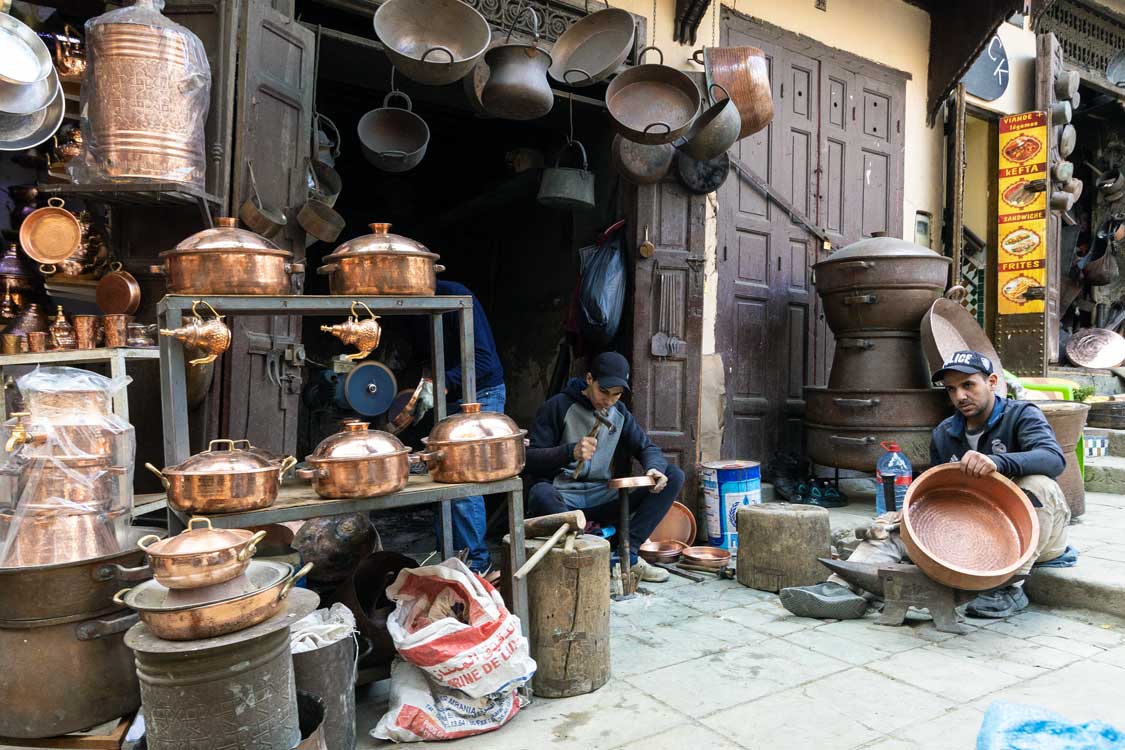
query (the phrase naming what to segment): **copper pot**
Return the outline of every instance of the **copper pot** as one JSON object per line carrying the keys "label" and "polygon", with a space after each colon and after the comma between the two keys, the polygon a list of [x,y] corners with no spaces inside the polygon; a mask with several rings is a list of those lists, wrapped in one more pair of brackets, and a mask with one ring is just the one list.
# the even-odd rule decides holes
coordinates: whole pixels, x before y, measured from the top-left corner
{"label": "copper pot", "polygon": [[115,524],[128,511],[121,510],[112,512],[81,513],[60,511],[22,514],[18,519],[11,513],[0,513],[0,536],[5,538],[12,533],[16,536],[8,543],[8,551],[1,565],[13,568],[62,564],[103,557],[120,552]]}
{"label": "copper pot", "polygon": [[323,440],[306,460],[312,468],[297,470],[297,478],[312,480],[314,490],[323,498],[350,498],[379,496],[397,492],[406,486],[409,476],[410,450],[390,433],[369,430],[367,422],[350,422],[344,425],[344,430]]}
{"label": "copper pot", "polygon": [[193,589],[225,582],[243,574],[256,551],[256,544],[267,535],[265,531],[253,532],[241,529],[214,529],[209,518],[193,517],[188,522],[187,529],[176,536],[162,539],[154,534],[142,537],[136,545],[146,552],[156,581],[170,589]]}
{"label": "copper pot", "polygon": [[264,561],[253,561],[245,574],[252,589],[249,593],[215,601],[179,606],[169,606],[167,600],[172,592],[154,581],[145,582],[133,588],[120,591],[114,597],[114,601],[137,611],[141,619],[157,637],[167,640],[179,641],[211,638],[246,629],[274,615],[297,581],[312,569],[312,564],[306,564],[296,573],[291,565]]}
{"label": "copper pot", "polygon": [[304,263],[292,263],[292,253],[277,246],[260,235],[237,227],[238,220],[233,217],[221,217],[216,220],[217,227],[192,234],[171,250],[160,253],[163,264],[151,267],[152,272],[165,274],[168,294],[217,294],[284,295],[294,293],[294,275],[304,273]]}
{"label": "copper pot", "polygon": [[75,414],[108,417],[112,416],[112,395],[111,380],[93,373],[83,373],[83,381],[91,387],[79,387],[73,373],[81,372],[70,368],[41,368],[19,379],[18,384],[27,410],[38,420],[56,421],[68,419]]}
{"label": "copper pot", "polygon": [[400,295],[433,296],[436,290],[436,274],[444,270],[443,266],[435,264],[439,256],[413,240],[389,233],[390,223],[374,223],[369,225],[373,233],[346,242],[325,258],[325,264],[318,267],[318,273],[329,275],[330,292],[335,295]]}
{"label": "copper pot", "polygon": [[[190,360],[188,364],[195,365],[209,364],[229,348],[232,334],[228,326],[222,322],[223,318],[210,304],[202,300],[195,300],[192,306],[193,317],[188,319],[186,325],[173,329],[159,329],[160,335],[173,337],[182,342],[186,348],[195,348],[201,350],[205,356]],[[214,317],[205,321],[197,312],[197,307],[201,304],[206,305]],[[125,325],[122,325],[122,345],[124,342]]]}
{"label": "copper pot", "polygon": [[102,417],[79,413],[58,416],[52,419],[35,418],[28,412],[14,412],[2,428],[6,434],[5,451],[9,453],[22,445],[21,455],[25,457],[47,457],[55,455],[60,450],[68,455],[81,455],[95,457],[112,457],[118,445],[117,439],[123,431],[110,428]]}
{"label": "copper pot", "polygon": [[817,464],[873,473],[878,459],[883,455],[882,442],[893,442],[898,443],[916,471],[930,464],[930,441],[933,427],[856,426],[852,425],[836,426],[805,422],[806,452],[809,458]]}
{"label": "copper pot", "polygon": [[1035,554],[1040,530],[1036,512],[1024,492],[1011,480],[995,471],[984,477],[970,477],[955,464],[945,464],[931,469],[915,479],[906,494],[903,505],[901,532],[910,559],[935,581],[953,588],[973,591],[990,589],[1005,583]]}
{"label": "copper pot", "polygon": [[54,456],[17,457],[0,470],[0,495],[16,500],[22,512],[49,515],[73,515],[122,510],[130,497],[121,480],[126,474],[125,467],[111,466],[109,457],[101,456]]}
{"label": "copper pot", "polygon": [[832,389],[865,390],[886,389],[925,389],[931,386],[930,379],[918,333],[890,331],[872,331],[837,337],[828,386]]}
{"label": "copper pot", "polygon": [[461,408],[461,413],[449,416],[434,426],[428,438],[423,438],[428,450],[418,455],[426,463],[434,480],[438,482],[490,482],[517,476],[525,465],[526,431],[520,429],[512,419],[500,413],[480,411],[480,403],[464,403]]}
{"label": "copper pot", "polygon": [[[205,514],[253,510],[269,507],[276,499],[282,477],[297,461],[292,457],[286,457],[280,462],[271,460],[256,450],[237,448],[233,440],[214,440],[209,443],[208,450],[193,456],[177,465],[160,470],[150,464],[144,465],[160,478],[168,494],[168,500],[175,508],[188,512]],[[225,446],[226,450],[214,450],[218,446]]]}

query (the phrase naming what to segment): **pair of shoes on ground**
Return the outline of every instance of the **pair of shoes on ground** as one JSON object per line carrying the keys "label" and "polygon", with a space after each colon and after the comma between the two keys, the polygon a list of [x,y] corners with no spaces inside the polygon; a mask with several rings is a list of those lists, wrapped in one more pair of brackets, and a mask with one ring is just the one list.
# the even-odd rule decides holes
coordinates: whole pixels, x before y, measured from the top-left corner
{"label": "pair of shoes on ground", "polygon": [[[796,616],[820,619],[857,619],[867,613],[868,601],[845,586],[831,582],[825,582],[813,586],[785,588],[779,592],[780,601],[787,610]],[[1022,586],[1009,585],[981,593],[967,605],[966,614],[971,617],[999,619],[1009,617],[1025,609],[1030,604]]]}

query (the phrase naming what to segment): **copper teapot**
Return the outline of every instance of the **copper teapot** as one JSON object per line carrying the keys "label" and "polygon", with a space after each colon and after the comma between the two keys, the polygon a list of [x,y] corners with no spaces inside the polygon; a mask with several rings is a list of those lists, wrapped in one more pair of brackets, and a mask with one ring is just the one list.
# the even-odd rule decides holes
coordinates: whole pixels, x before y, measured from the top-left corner
{"label": "copper teapot", "polygon": [[[160,329],[160,335],[173,337],[182,342],[185,347],[194,347],[203,351],[205,356],[190,361],[191,366],[211,363],[230,346],[232,334],[228,326],[222,322],[223,318],[206,300],[194,300],[192,307],[192,318],[188,319],[186,325],[175,329]],[[205,321],[196,310],[200,304],[206,305],[214,317]]]}
{"label": "copper teapot", "polygon": [[55,65],[59,78],[65,82],[81,82],[85,72],[87,64],[82,41],[74,27],[66,24],[61,35],[55,35]]}
{"label": "copper teapot", "polygon": [[[345,355],[345,358],[354,361],[366,358],[379,344],[381,337],[381,326],[377,321],[379,316],[375,316],[369,307],[361,301],[353,301],[351,305],[351,317],[343,323],[329,326],[321,326],[321,331],[330,333],[346,344],[355,346],[359,351],[354,354]],[[362,306],[367,312],[370,317],[361,321],[356,311],[356,306]]]}
{"label": "copper teapot", "polygon": [[60,165],[64,165],[82,152],[83,142],[81,131],[78,127],[73,127],[61,132],[62,136],[54,135],[54,151],[56,158]]}

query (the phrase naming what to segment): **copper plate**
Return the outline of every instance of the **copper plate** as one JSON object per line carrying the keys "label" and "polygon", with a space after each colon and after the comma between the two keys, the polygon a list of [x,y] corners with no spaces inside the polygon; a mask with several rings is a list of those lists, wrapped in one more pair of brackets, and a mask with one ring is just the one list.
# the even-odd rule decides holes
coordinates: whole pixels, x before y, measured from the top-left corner
{"label": "copper plate", "polygon": [[1003,376],[1003,368],[1000,358],[988,337],[972,315],[958,303],[944,297],[935,301],[922,320],[921,341],[931,372],[937,372],[955,351],[970,350],[978,352],[991,359],[999,379],[995,393],[1004,399],[1007,394],[1007,385]]}
{"label": "copper plate", "polygon": [[902,536],[910,559],[935,581],[954,588],[968,590],[984,590],[1003,584],[1035,554],[1040,530],[1036,513],[1024,492],[1011,480],[997,473],[980,478],[969,477],[955,464],[944,464],[926,471],[913,482],[905,497],[902,524]]}
{"label": "copper plate", "polygon": [[1080,330],[1069,339],[1065,347],[1067,356],[1073,364],[1088,368],[1108,368],[1120,366],[1125,360],[1125,338],[1115,332],[1104,329],[1093,328]]}
{"label": "copper plate", "polygon": [[705,546],[686,547],[682,552],[682,560],[685,562],[706,567],[720,568],[725,567],[729,564],[731,556],[730,552],[721,548]]}
{"label": "copper plate", "polygon": [[693,544],[696,537],[697,529],[695,516],[687,507],[678,502],[674,502],[668,512],[651,534],[648,540],[653,542],[672,541],[679,541],[687,545]]}
{"label": "copper plate", "polygon": [[64,203],[61,199],[51,198],[47,207],[37,209],[29,214],[21,223],[19,235],[20,245],[29,257],[42,264],[57,264],[67,259],[79,249],[82,241],[82,228],[77,218],[63,207]]}
{"label": "copper plate", "polygon": [[684,543],[679,541],[669,541],[655,542],[650,540],[642,544],[638,551],[639,556],[648,562],[655,563],[668,563],[675,562],[680,556],[682,551],[688,546]]}
{"label": "copper plate", "polygon": [[652,487],[656,484],[655,480],[646,475],[644,476],[627,477],[609,480],[608,484],[609,488],[613,490],[627,489],[643,487]]}

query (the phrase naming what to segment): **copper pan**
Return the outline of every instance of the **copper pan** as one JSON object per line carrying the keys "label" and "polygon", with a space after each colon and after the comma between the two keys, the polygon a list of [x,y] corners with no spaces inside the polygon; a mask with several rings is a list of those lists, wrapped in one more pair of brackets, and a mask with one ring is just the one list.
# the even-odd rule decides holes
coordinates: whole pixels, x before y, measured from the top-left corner
{"label": "copper pan", "polygon": [[936,300],[922,319],[921,342],[931,373],[937,371],[956,351],[967,350],[976,351],[991,359],[996,373],[1000,376],[995,393],[1004,399],[1007,394],[1007,385],[1003,375],[1003,367],[1000,358],[988,337],[972,315],[960,304],[950,299],[942,298]]}
{"label": "copper pan", "polygon": [[910,559],[935,581],[955,589],[986,590],[1004,584],[1035,555],[1040,531],[1037,515],[1025,493],[1011,480],[996,472],[983,477],[972,477],[962,472],[957,464],[946,464],[930,469],[914,480],[906,494],[902,516],[902,537]]}
{"label": "copper pan", "polygon": [[82,227],[77,217],[72,213],[64,208],[65,202],[57,197],[53,197],[48,200],[48,206],[35,210],[24,219],[20,226],[19,238],[20,244],[27,256],[41,264],[51,265],[63,262],[77,251],[82,244],[83,234]]}
{"label": "copper pan", "polygon": [[663,64],[663,54],[658,48],[650,46],[638,52],[638,61],[650,50],[655,50],[660,57],[660,64],[638,64],[628,69],[613,79],[606,90],[605,100],[607,109],[616,128],[624,137],[635,142],[651,145],[671,143],[686,132],[696,118],[701,98],[699,89],[693,80],[684,72]]}
{"label": "copper pan", "polygon": [[103,313],[133,315],[139,307],[141,299],[141,288],[135,277],[127,271],[123,270],[122,264],[116,261],[110,264],[110,272],[100,279],[96,288],[96,302],[99,308]]}
{"label": "copper pan", "polygon": [[730,563],[731,553],[727,550],[715,547],[705,546],[697,546],[684,549],[681,555],[681,561],[690,564],[710,569],[717,570],[727,567]]}
{"label": "copper pan", "polygon": [[714,47],[697,51],[692,55],[695,62],[704,65],[707,85],[720,84],[734,102],[741,116],[741,127],[737,138],[742,139],[765,128],[773,118],[773,104],[769,76],[769,66],[761,49],[750,46],[724,48]]}
{"label": "copper pan", "polygon": [[256,590],[244,595],[197,605],[174,607],[166,607],[166,601],[171,591],[153,581],[143,583],[134,588],[121,590],[114,597],[114,602],[137,611],[141,619],[157,637],[167,640],[182,641],[217,637],[249,628],[273,616],[299,579],[306,575],[313,567],[310,562],[295,573],[292,565],[265,561],[253,561],[246,573]]}
{"label": "copper pan", "polygon": [[153,576],[159,583],[170,589],[193,589],[219,584],[237,577],[245,571],[256,550],[256,544],[267,535],[265,531],[253,532],[241,529],[214,529],[209,518],[192,517],[185,531],[173,537],[163,539],[155,534],[138,539],[137,546],[147,553]]}
{"label": "copper pan", "polygon": [[669,540],[660,542],[646,541],[639,547],[638,554],[641,558],[651,563],[672,563],[678,560],[683,552],[687,547],[686,543],[675,540]]}

